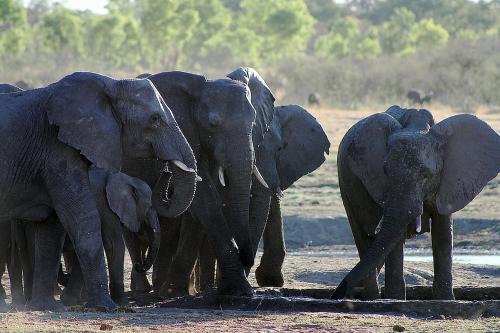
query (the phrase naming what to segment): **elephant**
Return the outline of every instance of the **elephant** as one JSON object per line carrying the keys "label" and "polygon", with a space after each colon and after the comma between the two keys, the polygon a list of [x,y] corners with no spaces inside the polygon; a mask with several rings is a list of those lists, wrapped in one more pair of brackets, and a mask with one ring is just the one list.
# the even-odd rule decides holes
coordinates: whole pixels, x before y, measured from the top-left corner
{"label": "elephant", "polygon": [[467,114],[454,115],[435,124],[432,114],[427,110],[407,109],[393,106],[383,113],[377,113],[363,119],[350,128],[340,143],[338,154],[338,169],[340,192],[361,260],[345,277],[333,293],[332,298],[336,299],[356,296],[356,290],[362,285],[361,298],[371,299],[380,298],[377,279],[378,273],[385,261],[385,298],[405,299],[405,283],[403,273],[403,253],[405,238],[425,232],[431,232],[434,264],[433,299],[454,299],[452,277],[453,220],[451,214],[466,206],[500,170],[500,136],[486,123],[473,115]]}
{"label": "elephant", "polygon": [[[152,193],[150,187],[143,181],[120,172],[113,174],[109,173],[102,169],[91,167],[89,171],[89,179],[99,212],[102,224],[101,230],[105,252],[108,264],[109,276],[109,286],[111,297],[115,303],[122,305],[128,303],[124,290],[124,262],[125,248],[124,237],[131,241],[141,243],[148,249],[147,255],[132,259],[134,269],[141,271],[148,271],[152,266],[159,248],[160,234],[156,231],[160,228],[157,214],[152,205],[151,199]],[[80,268],[75,256],[72,256],[71,269],[68,284],[61,295],[61,299],[65,305],[74,305],[80,303],[84,295],[84,288]]]}
{"label": "elephant", "polygon": [[[160,218],[162,237],[158,258],[153,267],[153,287],[164,296],[173,295],[169,285],[185,275],[182,271],[169,271],[170,262],[178,259],[172,254],[173,245],[169,238],[176,234],[175,228],[180,227],[180,222],[186,215],[193,219],[205,230],[212,249],[220,264],[222,278],[218,288],[219,294],[240,295],[251,295],[253,291],[244,274],[244,267],[253,266],[253,252],[249,229],[249,211],[252,174],[257,175],[257,179],[263,180],[255,164],[254,153],[254,144],[260,142],[271,123],[273,114],[272,109],[274,98],[266,85],[251,95],[248,85],[232,79],[208,80],[200,75],[175,71],[155,74],[147,77],[155,86],[168,104],[188,141],[193,149],[197,162],[198,173],[202,180],[198,182],[195,196],[188,212],[176,220]],[[142,179],[149,183],[159,182],[156,169],[152,164],[142,161],[133,161],[124,167],[124,171],[131,175]],[[133,271],[132,276],[132,288],[145,291],[151,289],[145,275]],[[160,217],[164,216],[162,208],[156,204],[163,193],[153,192],[153,204]],[[142,250],[138,245],[126,243],[131,256],[140,254]],[[229,198],[227,202],[228,212],[224,216],[222,204],[223,197]],[[253,78],[254,72],[249,70],[245,74],[247,79]]]}
{"label": "elephant", "polygon": [[[117,80],[104,75],[88,72],[75,72],[46,87],[22,92],[0,94],[0,125],[2,129],[0,165],[0,221],[19,219],[45,222],[36,224],[35,239],[35,260],[33,290],[30,308],[35,309],[56,309],[60,307],[53,297],[53,288],[58,272],[62,242],[66,231],[74,245],[88,292],[86,306],[109,309],[117,307],[109,295],[107,276],[105,270],[100,218],[89,183],[88,171],[91,164],[110,172],[115,173],[121,169],[125,158],[155,158],[183,168],[182,172],[190,174],[188,187],[194,192],[196,177],[196,162],[192,151],[168,107],[150,81],[137,79]],[[177,203],[180,207],[173,207],[173,211],[185,210],[190,204],[192,193],[187,193],[183,201],[175,192],[168,205]],[[45,220],[56,213],[59,223]],[[170,178],[185,178],[174,172]]]}
{"label": "elephant", "polygon": [[413,89],[409,91],[408,90],[407,97],[410,103],[414,104],[418,104],[421,106],[425,103],[430,103],[434,94],[431,90],[426,96],[425,94],[418,90]]}
{"label": "elephant", "polygon": [[[321,126],[312,115],[298,105],[289,105],[274,108],[274,115],[270,127],[259,146],[254,146],[257,165],[268,187],[263,186],[256,178],[252,183],[250,210],[250,228],[254,258],[264,230],[264,252],[259,266],[256,271],[256,276],[259,286],[275,286],[280,287],[284,284],[281,270],[285,255],[285,249],[280,202],[282,192],[303,176],[317,169],[325,160],[325,153],[329,153],[330,142]],[[193,282],[190,278],[195,267],[199,267],[200,271],[195,280],[199,280],[199,292],[214,286],[215,257],[209,255],[207,247],[202,245],[204,242],[202,229],[187,215],[182,223],[179,237],[177,251],[170,270],[175,272],[178,277],[182,271],[183,276],[172,281],[169,285],[170,289],[176,291],[175,296],[187,294],[194,289]],[[254,93],[255,85],[250,92]],[[230,204],[226,202],[226,207]]]}

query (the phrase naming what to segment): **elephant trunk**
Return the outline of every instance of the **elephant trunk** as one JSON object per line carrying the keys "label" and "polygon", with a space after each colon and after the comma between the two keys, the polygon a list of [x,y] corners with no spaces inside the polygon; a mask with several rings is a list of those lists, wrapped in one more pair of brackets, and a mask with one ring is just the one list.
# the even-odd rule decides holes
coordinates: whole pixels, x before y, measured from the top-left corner
{"label": "elephant trunk", "polygon": [[336,289],[332,297],[334,299],[339,299],[348,297],[353,288],[358,286],[362,280],[366,278],[371,272],[382,266],[386,258],[393,248],[397,244],[405,237],[407,222],[403,226],[399,219],[393,217],[383,216],[383,219],[380,224],[380,230],[371,246],[369,248],[367,252],[360,261],[349,273],[342,281]]}
{"label": "elephant trunk", "polygon": [[193,199],[195,193],[197,176],[196,173],[186,170],[174,163],[169,163],[168,167],[171,173],[163,171],[157,181],[153,189],[153,194],[152,198],[153,206],[159,214],[163,217],[171,218],[179,215],[186,211]]}
{"label": "elephant trunk", "polygon": [[235,240],[238,247],[241,261],[244,267],[252,267],[254,262],[253,248],[250,235],[249,222],[249,215],[251,188],[252,174],[254,162],[253,151],[251,148],[238,154],[234,153],[243,149],[238,149],[234,148],[231,160],[228,164],[228,168],[224,171],[229,183],[227,195],[227,199],[229,207],[230,218],[229,223]]}
{"label": "elephant trunk", "polygon": [[149,244],[146,256],[143,258],[142,263],[138,262],[134,263],[134,269],[138,272],[145,272],[149,270],[155,262],[158,252],[159,252],[161,235],[159,222],[157,213],[152,209],[150,209],[147,215],[147,235],[149,242]]}

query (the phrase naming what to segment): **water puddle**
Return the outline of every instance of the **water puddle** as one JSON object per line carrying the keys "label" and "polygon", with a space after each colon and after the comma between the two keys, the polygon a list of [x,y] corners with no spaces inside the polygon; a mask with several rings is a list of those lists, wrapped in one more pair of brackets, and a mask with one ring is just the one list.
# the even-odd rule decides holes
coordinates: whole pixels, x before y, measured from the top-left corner
{"label": "water puddle", "polygon": [[[455,253],[453,257],[453,262],[462,264],[485,265],[500,267],[500,253],[496,252],[490,253],[486,252],[475,253],[477,252],[464,252]],[[336,250],[334,251],[293,251],[288,253],[288,255],[295,256],[327,257],[333,257],[337,256],[344,257],[358,257],[357,252],[349,251],[340,251]],[[432,254],[429,250],[409,249],[405,251],[405,261],[410,262],[432,262],[433,260]]]}

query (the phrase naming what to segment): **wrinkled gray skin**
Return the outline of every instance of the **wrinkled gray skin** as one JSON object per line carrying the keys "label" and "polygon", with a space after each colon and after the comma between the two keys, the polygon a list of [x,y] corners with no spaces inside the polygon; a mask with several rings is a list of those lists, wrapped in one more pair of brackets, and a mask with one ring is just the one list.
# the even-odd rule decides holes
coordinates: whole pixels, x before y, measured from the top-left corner
{"label": "wrinkled gray skin", "polygon": [[[250,210],[250,229],[255,257],[259,242],[264,232],[264,252],[259,266],[256,271],[256,278],[259,286],[272,286],[281,287],[283,283],[283,276],[281,270],[285,255],[285,248],[280,203],[282,192],[301,177],[317,169],[325,160],[325,153],[329,151],[330,143],[324,131],[314,117],[298,105],[275,107],[274,116],[269,131],[265,133],[263,140],[255,149],[257,166],[269,188],[264,187],[254,176],[252,183]],[[170,285],[170,289],[180,291],[175,296],[186,294],[194,288],[190,282],[190,277],[197,259],[200,264],[198,275],[195,279],[200,281],[200,292],[215,285],[214,276],[214,258],[209,255],[206,247],[203,247],[203,235],[200,231],[200,226],[187,216],[182,222],[176,257],[181,258],[174,260],[171,269],[177,272],[183,272],[183,279],[176,279],[177,285]]]}
{"label": "wrinkled gray skin", "polygon": [[[134,268],[140,271],[146,271],[152,266],[159,248],[160,238],[158,216],[152,207],[150,187],[144,182],[137,178],[131,177],[122,173],[111,174],[101,169],[90,167],[89,178],[102,223],[101,231],[107,260],[110,280],[109,285],[111,297],[117,304],[126,304],[128,300],[124,292],[124,261],[125,249],[124,236],[131,241],[139,243],[149,249],[146,257],[133,262]],[[68,284],[61,295],[61,299],[65,305],[81,304],[85,294],[80,268],[76,259],[71,265],[71,271]]]}
{"label": "wrinkled gray skin", "polygon": [[[222,294],[237,295],[249,295],[253,292],[244,273],[244,267],[252,267],[254,250],[250,239],[249,224],[250,191],[254,164],[254,142],[262,140],[263,135],[272,120],[272,105],[274,98],[266,87],[251,97],[259,101],[258,106],[254,108],[247,85],[231,79],[207,80],[202,76],[181,72],[163,72],[148,77],[168,103],[174,114],[176,119],[194,151],[198,164],[198,172],[203,180],[198,182],[196,193],[191,206],[186,214],[196,222],[199,229],[204,228],[214,253],[219,260],[222,273],[222,280],[217,291]],[[170,296],[176,293],[171,287],[186,274],[183,270],[169,270],[171,261],[180,261],[183,266],[181,255],[172,257],[175,250],[173,244],[179,232],[181,216],[175,221],[161,219],[162,231],[162,239],[159,257],[154,266],[153,285],[163,296]],[[146,163],[137,162],[135,167],[132,163],[124,169],[129,174],[141,178],[150,183],[157,181],[155,174],[155,167]],[[146,291],[150,289],[144,274],[132,272],[132,289]],[[153,203],[160,216],[164,215],[160,206],[162,193],[153,192]],[[143,251],[140,247],[127,243],[131,256],[138,256]],[[225,188],[219,185],[219,167],[222,168],[226,184]],[[228,213],[224,215],[222,204],[224,198],[228,198]],[[168,177],[158,181],[168,182]],[[257,130],[251,128],[254,123]]]}
{"label": "wrinkled gray skin", "polygon": [[384,113],[375,114],[360,121],[349,130],[341,142],[337,159],[340,189],[343,201],[360,256],[360,261],[343,280],[334,293],[333,298],[354,298],[357,287],[362,283],[361,297],[367,299],[379,298],[379,292],[377,280],[378,272],[385,262],[386,281],[385,298],[405,299],[405,284],[403,274],[403,250],[405,238],[431,230],[434,265],[433,299],[454,299],[452,280],[452,258],[453,236],[452,213],[464,208],[500,170],[500,137],[491,127],[473,115],[465,114],[455,115],[435,124],[431,113],[426,110],[404,109],[394,105]]}
{"label": "wrinkled gray skin", "polygon": [[70,75],[47,87],[23,92],[0,94],[0,121],[2,137],[0,141],[1,158],[0,183],[0,221],[23,219],[33,221],[45,220],[55,212],[61,223],[48,221],[36,224],[35,241],[35,261],[33,293],[30,305],[32,309],[50,309],[59,308],[53,297],[53,287],[58,273],[60,253],[65,230],[74,244],[88,291],[87,307],[114,308],[116,304],[110,299],[105,269],[100,220],[89,182],[88,170],[90,163],[113,173],[121,169],[124,150],[131,156],[138,158],[157,158],[163,161],[177,160],[194,169],[195,161],[192,151],[169,110],[149,80],[116,80],[96,73],[79,72]]}

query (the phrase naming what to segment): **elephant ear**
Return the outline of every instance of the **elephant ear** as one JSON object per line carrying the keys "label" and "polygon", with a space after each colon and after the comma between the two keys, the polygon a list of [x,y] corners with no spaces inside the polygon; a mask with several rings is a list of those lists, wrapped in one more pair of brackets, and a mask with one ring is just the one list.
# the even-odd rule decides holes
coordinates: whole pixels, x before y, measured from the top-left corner
{"label": "elephant ear", "polygon": [[131,232],[138,232],[141,226],[141,222],[139,216],[138,208],[140,208],[139,201],[144,200],[149,200],[149,207],[151,207],[151,191],[148,185],[137,179],[126,175],[122,173],[117,173],[109,175],[106,185],[106,197],[110,208],[120,219],[121,223]]}
{"label": "elephant ear", "polygon": [[301,177],[317,169],[325,160],[325,153],[329,154],[330,143],[324,130],[314,117],[304,109],[297,105],[289,105],[276,108],[276,116],[280,119],[281,127],[282,147],[277,154],[277,167],[281,186],[283,190],[287,188]]}
{"label": "elephant ear", "polygon": [[79,150],[87,159],[98,167],[115,172],[120,170],[122,153],[121,134],[121,122],[115,118],[112,102],[116,95],[117,81],[109,77],[89,72],[76,72],[51,85],[52,93],[47,105],[47,114],[50,124],[58,126],[58,139],[63,142]]}
{"label": "elephant ear", "polygon": [[436,206],[440,214],[447,215],[462,209],[477,196],[488,182],[497,176],[500,170],[500,136],[485,122],[473,115],[467,114],[462,114],[450,117],[440,122],[431,128],[430,134],[435,136],[443,145],[443,167],[439,189],[436,196]]}
{"label": "elephant ear", "polygon": [[274,114],[274,103],[275,99],[270,89],[264,80],[259,74],[259,73],[252,68],[246,67],[241,67],[232,72],[227,75],[230,79],[242,82],[243,83],[248,86],[251,94],[251,102],[256,111],[256,116],[255,125],[253,129],[253,136],[254,146],[258,147],[262,141],[265,133],[269,130]]}
{"label": "elephant ear", "polygon": [[385,189],[387,181],[387,177],[384,172],[384,164],[385,158],[388,152],[387,144],[389,136],[395,131],[402,128],[401,124],[391,116],[385,113],[377,113],[361,120],[348,130],[339,147],[339,156],[338,161],[342,160],[341,154],[347,154],[346,160],[352,171],[361,181],[370,195],[376,202],[380,204],[384,201]]}

